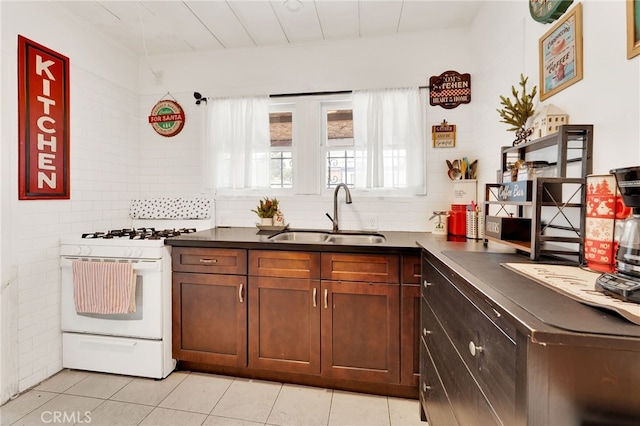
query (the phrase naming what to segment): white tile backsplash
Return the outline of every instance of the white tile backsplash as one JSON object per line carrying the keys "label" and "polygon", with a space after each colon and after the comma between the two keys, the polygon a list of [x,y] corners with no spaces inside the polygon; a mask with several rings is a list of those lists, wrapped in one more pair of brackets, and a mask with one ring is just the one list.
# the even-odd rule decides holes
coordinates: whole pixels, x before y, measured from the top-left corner
{"label": "white tile backsplash", "polygon": [[[342,194],[338,197],[339,224],[341,230],[362,230],[366,229],[364,222],[367,216],[372,215],[378,216],[378,230],[397,231],[428,232],[431,226],[428,220],[431,215],[428,209],[429,201],[427,197],[371,198],[359,197],[352,192],[353,203],[349,206],[345,203]],[[331,229],[332,223],[326,216],[326,212],[333,217],[333,197],[326,197],[301,195],[299,196],[277,197],[280,201],[280,207],[284,214],[286,222],[293,228],[308,228]],[[257,196],[255,198],[247,197],[219,198],[216,202],[216,223],[220,226],[255,226],[258,217],[252,211],[261,197]]]}

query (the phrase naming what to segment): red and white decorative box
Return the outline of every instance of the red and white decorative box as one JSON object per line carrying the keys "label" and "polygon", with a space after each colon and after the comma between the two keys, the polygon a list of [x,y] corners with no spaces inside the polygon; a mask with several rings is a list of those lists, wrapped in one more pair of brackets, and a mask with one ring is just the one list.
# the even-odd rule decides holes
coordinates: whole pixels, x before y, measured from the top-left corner
{"label": "red and white decorative box", "polygon": [[615,268],[615,259],[622,223],[624,219],[630,215],[631,209],[625,206],[618,191],[615,177],[609,173],[602,175],[587,175],[587,181],[585,234],[584,249],[584,256],[588,268],[602,272],[613,272]]}

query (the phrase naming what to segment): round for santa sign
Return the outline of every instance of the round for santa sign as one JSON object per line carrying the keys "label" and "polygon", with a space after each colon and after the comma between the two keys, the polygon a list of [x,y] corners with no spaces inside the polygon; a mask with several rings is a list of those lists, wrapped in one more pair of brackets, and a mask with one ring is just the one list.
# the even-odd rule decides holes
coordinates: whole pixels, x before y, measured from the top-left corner
{"label": "round for santa sign", "polygon": [[164,99],[155,104],[148,119],[154,130],[159,134],[166,137],[171,137],[176,135],[183,129],[185,120],[184,111],[178,103],[174,101]]}

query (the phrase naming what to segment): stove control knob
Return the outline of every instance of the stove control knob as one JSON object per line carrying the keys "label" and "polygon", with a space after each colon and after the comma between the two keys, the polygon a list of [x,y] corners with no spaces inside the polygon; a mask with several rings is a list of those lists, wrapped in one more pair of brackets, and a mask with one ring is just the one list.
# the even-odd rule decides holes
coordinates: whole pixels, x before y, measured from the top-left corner
{"label": "stove control knob", "polygon": [[131,258],[140,257],[142,252],[140,248],[134,248],[128,247],[124,249],[123,253],[123,257]]}

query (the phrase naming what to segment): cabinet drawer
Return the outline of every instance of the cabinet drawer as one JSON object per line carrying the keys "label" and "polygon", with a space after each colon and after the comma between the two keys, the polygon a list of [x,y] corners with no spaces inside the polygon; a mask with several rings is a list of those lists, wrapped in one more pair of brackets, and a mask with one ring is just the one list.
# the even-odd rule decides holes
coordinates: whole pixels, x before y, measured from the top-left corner
{"label": "cabinet drawer", "polygon": [[321,263],[322,279],[326,280],[345,281],[379,282],[392,283],[399,283],[399,257],[394,255],[347,254],[339,253],[322,253],[321,258]]}
{"label": "cabinet drawer", "polygon": [[419,388],[420,401],[427,416],[428,424],[436,426],[439,425],[449,425],[453,426],[458,424],[455,417],[440,377],[437,372],[427,347],[424,341],[420,340],[420,381]]}
{"label": "cabinet drawer", "polygon": [[402,284],[415,284],[419,285],[421,278],[421,260],[420,255],[404,255],[402,258]]}
{"label": "cabinet drawer", "polygon": [[172,250],[172,271],[187,272],[227,274],[246,274],[247,268],[247,257],[246,250],[240,249],[226,249],[186,247],[174,247]]}
{"label": "cabinet drawer", "polygon": [[[429,306],[426,300],[422,297],[421,308],[422,341],[426,346],[449,400],[459,424],[496,425],[502,423],[498,420],[498,416],[469,371],[471,367],[467,365],[452,345],[439,320]],[[429,394],[425,394],[428,409],[429,407]],[[437,426],[437,423],[429,419],[430,423]],[[421,376],[421,391],[423,386]],[[513,424],[508,421],[503,424]]]}
{"label": "cabinet drawer", "polygon": [[502,420],[507,424],[512,423],[515,415],[515,399],[516,347],[515,342],[493,323],[491,319],[442,275],[435,274],[428,279],[431,283],[423,293],[426,297],[422,298],[437,317],[447,336],[458,352],[498,413]]}
{"label": "cabinet drawer", "polygon": [[279,277],[300,278],[319,279],[320,275],[320,253],[292,251],[250,250],[248,263],[249,275],[267,277]]}
{"label": "cabinet drawer", "polygon": [[[433,297],[438,298],[443,296],[437,294],[441,286],[451,286],[460,287],[456,279],[461,279],[453,272],[446,268],[441,270],[432,263],[427,257],[423,257],[422,268],[423,277],[422,290],[423,294],[429,299]],[[488,318],[513,341],[516,341],[516,326],[511,322],[495,308],[489,300],[485,300],[475,294],[472,296],[464,296],[468,298],[472,297],[474,306],[479,310]],[[440,286],[436,285],[432,286],[428,284],[442,284]],[[436,306],[434,312],[438,313]]]}

